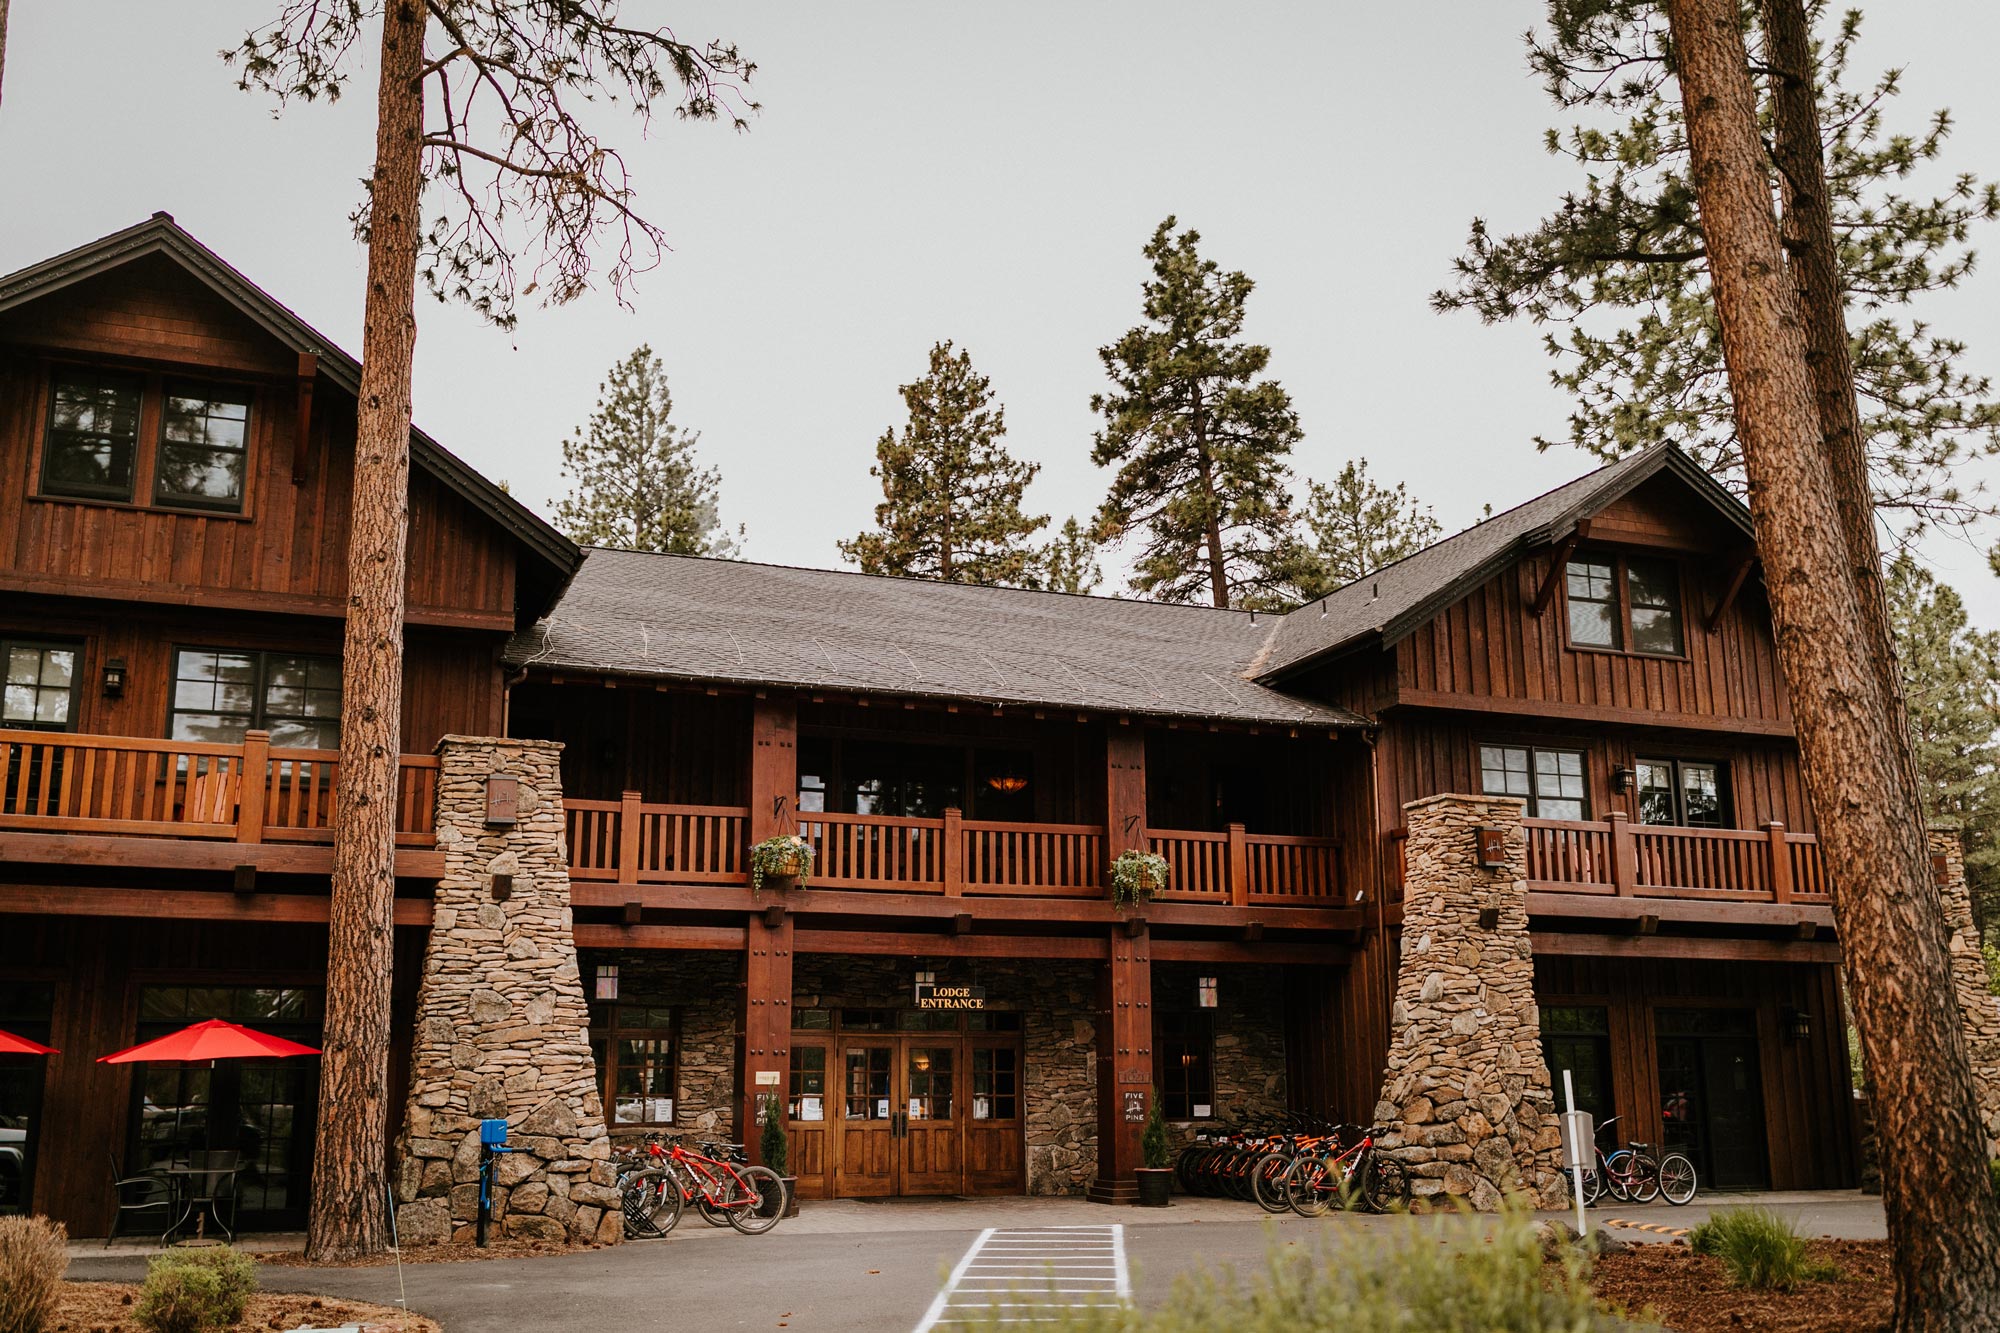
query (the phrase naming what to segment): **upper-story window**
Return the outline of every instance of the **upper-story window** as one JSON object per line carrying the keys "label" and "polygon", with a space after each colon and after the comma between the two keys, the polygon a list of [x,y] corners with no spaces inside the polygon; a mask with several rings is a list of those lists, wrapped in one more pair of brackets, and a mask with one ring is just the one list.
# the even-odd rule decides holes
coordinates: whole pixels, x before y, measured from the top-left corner
{"label": "upper-story window", "polygon": [[1684,651],[1678,566],[1671,559],[1618,555],[1590,555],[1570,560],[1565,571],[1570,644],[1673,657]]}
{"label": "upper-story window", "polygon": [[1640,759],[1636,762],[1640,821],[1647,824],[1723,828],[1723,766],[1711,761]]}
{"label": "upper-story window", "polygon": [[1581,820],[1587,817],[1584,757],[1582,751],[1525,746],[1481,745],[1480,750],[1481,783],[1483,793],[1523,798],[1527,815],[1535,818]]}
{"label": "upper-story window", "polygon": [[0,638],[0,712],[0,726],[15,729],[66,731],[76,725],[74,704],[79,651],[75,645]]}
{"label": "upper-story window", "polygon": [[65,368],[53,375],[40,488],[42,495],[135,504],[144,495],[156,506],[240,513],[244,507],[251,394],[243,388]]}
{"label": "upper-story window", "polygon": [[197,648],[176,649],[169,737],[174,739],[226,743],[239,743],[250,729],[269,730],[273,747],[334,750],[340,745],[341,664],[338,658],[305,654]]}

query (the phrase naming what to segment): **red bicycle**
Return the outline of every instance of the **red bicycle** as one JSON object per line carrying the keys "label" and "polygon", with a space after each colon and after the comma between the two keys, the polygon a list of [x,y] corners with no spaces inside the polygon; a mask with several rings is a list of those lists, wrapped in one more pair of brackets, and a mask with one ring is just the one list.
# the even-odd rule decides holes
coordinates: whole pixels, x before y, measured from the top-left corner
{"label": "red bicycle", "polygon": [[665,1236],[676,1226],[686,1206],[693,1202],[712,1223],[719,1217],[744,1234],[762,1234],[776,1225],[784,1212],[784,1188],[780,1176],[768,1167],[748,1165],[741,1159],[741,1146],[702,1142],[703,1153],[688,1149],[678,1136],[648,1138],[646,1152],[653,1164],[626,1172],[620,1185],[628,1233],[640,1237]]}

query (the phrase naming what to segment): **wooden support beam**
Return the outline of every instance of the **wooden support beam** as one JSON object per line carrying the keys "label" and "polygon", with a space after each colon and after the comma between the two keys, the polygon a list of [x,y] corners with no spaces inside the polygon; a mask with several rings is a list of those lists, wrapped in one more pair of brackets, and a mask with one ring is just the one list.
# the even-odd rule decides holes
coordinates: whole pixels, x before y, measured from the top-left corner
{"label": "wooden support beam", "polygon": [[746,930],[742,927],[671,925],[642,925],[632,926],[587,923],[575,925],[571,931],[577,948],[614,949],[677,949],[742,951],[746,946]]}
{"label": "wooden support beam", "polygon": [[1103,938],[990,935],[945,936],[925,933],[799,929],[795,935],[795,950],[803,954],[839,954],[904,957],[1102,959],[1107,955]]}
{"label": "wooden support beam", "polygon": [[1268,942],[1250,943],[1222,940],[1169,940],[1154,938],[1150,953],[1154,961],[1221,963],[1241,963],[1257,965],[1344,965],[1353,957],[1349,948],[1334,944],[1297,944]]}
{"label": "wooden support beam", "polygon": [[1757,556],[1754,546],[1741,554],[1733,569],[1725,591],[1707,618],[1705,629],[1711,635],[1717,632],[1723,619],[1733,604],[1757,561]]}
{"label": "wooden support beam", "polygon": [[1152,941],[1144,936],[1131,940],[1114,931],[1109,938],[1110,956],[1100,969],[1097,1023],[1097,1170],[1086,1194],[1095,1202],[1128,1203],[1136,1198],[1135,1168],[1145,1165],[1140,1141],[1151,1098],[1156,1095],[1153,1056]]}
{"label": "wooden support beam", "polygon": [[238,864],[233,869],[233,890],[238,894],[248,894],[256,891],[257,867],[253,864]]}
{"label": "wooden support beam", "polygon": [[[261,873],[309,875],[322,878],[331,874],[332,854],[329,844],[301,843],[240,843],[219,839],[190,839],[93,834],[0,831],[0,865],[23,863],[79,866],[115,871],[210,871],[228,876],[238,864],[254,864]],[[432,849],[398,848],[394,871],[398,878],[437,880],[444,874],[444,854]]]}
{"label": "wooden support beam", "polygon": [[1535,931],[1530,934],[1532,949],[1537,956],[1561,955],[1618,958],[1705,959],[1730,961],[1817,964],[1840,962],[1839,946],[1832,942],[1811,942],[1794,939],[1726,939],[1684,936],[1634,936]]}
{"label": "wooden support beam", "polygon": [[[90,885],[0,884],[0,915],[119,917],[149,919],[325,923],[329,911],[326,894],[112,888]],[[397,897],[393,917],[398,926],[430,926],[434,913],[430,898]]]}
{"label": "wooden support beam", "polygon": [[1516,698],[1500,698],[1474,694],[1398,688],[1393,697],[1393,706],[1431,708],[1463,712],[1567,720],[1613,727],[1623,726],[1777,737],[1793,737],[1796,731],[1790,722],[1767,719],[1730,717],[1711,714],[1663,711]]}
{"label": "wooden support beam", "polygon": [[304,484],[308,480],[310,457],[310,438],[314,389],[316,384],[318,356],[314,352],[299,352],[297,362],[297,373],[293,451],[291,475],[294,485]]}
{"label": "wooden support beam", "polygon": [[796,925],[779,903],[775,914],[754,911],[747,918],[743,1005],[741,1019],[740,1100],[735,1140],[746,1145],[753,1162],[762,1163],[759,1127],[765,1100],[775,1098],[782,1103],[787,1091],[794,969]]}
{"label": "wooden support beam", "polygon": [[1553,550],[1550,568],[1535,596],[1532,605],[1532,612],[1538,618],[1545,612],[1566,572],[1566,565],[1578,542],[1588,537],[1590,521],[1581,519],[1572,530]]}
{"label": "wooden support beam", "polygon": [[1765,901],[1735,902],[1717,899],[1683,899],[1650,896],[1622,897],[1529,889],[1527,903],[1531,924],[1556,919],[1586,919],[1632,922],[1645,915],[1657,916],[1662,923],[1696,923],[1753,929],[1767,928],[1791,931],[1801,920],[1810,920],[1822,928],[1833,927],[1832,906],[1810,906],[1795,900],[1787,905]]}
{"label": "wooden support beam", "polygon": [[637,901],[628,901],[623,905],[622,912],[623,923],[628,926],[634,926],[642,923],[643,905]]}

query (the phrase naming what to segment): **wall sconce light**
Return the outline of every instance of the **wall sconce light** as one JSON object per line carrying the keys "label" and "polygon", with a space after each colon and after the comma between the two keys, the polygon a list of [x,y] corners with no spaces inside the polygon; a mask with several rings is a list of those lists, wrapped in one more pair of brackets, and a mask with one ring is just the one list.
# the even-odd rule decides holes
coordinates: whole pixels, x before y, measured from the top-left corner
{"label": "wall sconce light", "polygon": [[1618,767],[1613,769],[1612,777],[1614,789],[1622,793],[1629,793],[1637,788],[1637,774],[1636,769],[1629,767]]}
{"label": "wall sconce light", "polygon": [[1809,1040],[1811,1036],[1811,1016],[1806,1010],[1787,1007],[1783,1014],[1786,1034],[1794,1041],[1801,1042]]}
{"label": "wall sconce light", "polygon": [[1212,976],[1198,977],[1197,994],[1197,1003],[1199,1008],[1212,1009],[1218,1007],[1218,991],[1217,978]]}
{"label": "wall sconce light", "polygon": [[127,661],[122,658],[111,658],[104,665],[102,675],[102,693],[108,697],[121,697],[125,687],[127,672]]}
{"label": "wall sconce light", "polygon": [[1496,826],[1478,826],[1474,828],[1477,864],[1483,868],[1501,868],[1507,864],[1507,856],[1505,830]]}
{"label": "wall sconce light", "polygon": [[599,964],[595,971],[594,993],[597,1000],[606,1001],[616,1001],[619,995],[619,967],[615,964]]}
{"label": "wall sconce light", "polygon": [[494,901],[499,902],[507,901],[511,896],[513,876],[507,873],[494,873],[491,877],[491,895]]}

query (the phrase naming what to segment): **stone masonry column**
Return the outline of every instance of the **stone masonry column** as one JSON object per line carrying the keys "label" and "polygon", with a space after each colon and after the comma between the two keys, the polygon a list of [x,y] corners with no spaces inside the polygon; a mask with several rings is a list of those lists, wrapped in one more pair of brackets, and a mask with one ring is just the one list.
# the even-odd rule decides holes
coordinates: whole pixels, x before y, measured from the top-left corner
{"label": "stone masonry column", "polygon": [[488,1117],[508,1119],[510,1152],[496,1163],[491,1208],[499,1235],[540,1240],[617,1243],[624,1233],[573,937],[559,758],[562,746],[551,742],[448,736],[438,746],[437,842],[445,858],[417,1001],[408,1108],[392,1157],[399,1235],[408,1245],[470,1240],[478,1206],[479,1123]]}
{"label": "stone masonry column", "polygon": [[[1388,1155],[1406,1164],[1417,1199],[1452,1194],[1479,1211],[1497,1211],[1505,1195],[1524,1192],[1540,1207],[1560,1207],[1566,1196],[1550,1075],[1542,1052],[1526,906],[1526,853],[1519,799],[1443,794],[1406,804],[1407,860],[1401,954],[1387,1065],[1375,1119],[1387,1128]],[[1501,829],[1501,866],[1481,867],[1476,830],[1483,826]]]}
{"label": "stone masonry column", "polygon": [[1991,993],[1987,969],[1981,951],[1981,938],[1972,914],[1965,869],[1962,834],[1953,829],[1932,829],[1929,836],[1934,874],[1943,902],[1954,983],[1964,1023],[1968,1055],[1976,1089],[1980,1119],[1986,1133],[1988,1159],[2000,1158],[2000,998]]}

